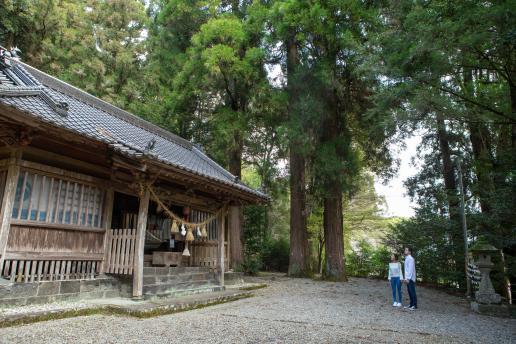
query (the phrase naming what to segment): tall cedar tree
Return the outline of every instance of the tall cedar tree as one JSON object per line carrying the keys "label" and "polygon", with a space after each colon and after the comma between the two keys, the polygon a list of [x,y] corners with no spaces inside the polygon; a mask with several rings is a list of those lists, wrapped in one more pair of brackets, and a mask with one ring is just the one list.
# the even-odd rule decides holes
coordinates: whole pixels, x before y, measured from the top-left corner
{"label": "tall cedar tree", "polygon": [[375,113],[371,116],[367,112],[369,105],[368,97],[377,81],[362,70],[370,46],[369,37],[376,29],[378,17],[376,8],[354,2],[336,2],[318,1],[310,3],[293,1],[278,1],[273,8],[274,28],[286,51],[287,89],[289,96],[289,125],[291,189],[291,254],[290,271],[291,275],[301,274],[308,269],[306,241],[306,170],[313,176],[314,186],[313,191],[319,195],[324,207],[324,225],[326,261],[325,278],[336,280],[345,280],[343,245],[343,220],[342,193],[352,191],[354,180],[362,168],[369,164],[375,169],[380,170],[391,163],[388,153],[384,147],[386,141],[389,121],[384,118],[385,114]]}

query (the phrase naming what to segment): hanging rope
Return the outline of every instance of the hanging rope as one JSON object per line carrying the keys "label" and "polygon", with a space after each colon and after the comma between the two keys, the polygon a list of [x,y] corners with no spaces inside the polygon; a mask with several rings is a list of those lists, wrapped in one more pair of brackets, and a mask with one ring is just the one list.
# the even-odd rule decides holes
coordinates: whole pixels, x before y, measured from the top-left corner
{"label": "hanging rope", "polygon": [[182,218],[171,211],[159,198],[153,189],[150,185],[146,185],[153,199],[168,215],[173,221],[172,227],[170,231],[174,233],[178,231],[177,222],[187,227],[186,241],[193,241],[194,237],[192,232],[195,227],[202,228],[201,232],[203,236],[207,236],[206,225],[208,224],[218,217],[224,210],[226,204],[206,219],[200,222],[192,222],[186,221]]}

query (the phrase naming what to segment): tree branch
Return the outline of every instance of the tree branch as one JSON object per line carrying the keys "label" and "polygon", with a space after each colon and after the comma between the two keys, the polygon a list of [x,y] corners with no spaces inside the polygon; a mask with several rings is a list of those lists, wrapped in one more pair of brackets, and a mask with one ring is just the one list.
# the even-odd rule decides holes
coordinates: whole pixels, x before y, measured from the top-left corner
{"label": "tree branch", "polygon": [[[470,103],[480,108],[490,112],[504,118],[508,120],[512,123],[516,123],[516,120],[510,116],[501,111],[495,109],[491,107],[469,98],[459,93],[445,87],[441,86],[437,86],[438,89],[444,92],[452,95],[464,101],[465,102]],[[430,83],[426,81],[420,81],[425,84],[431,86],[435,86]]]}

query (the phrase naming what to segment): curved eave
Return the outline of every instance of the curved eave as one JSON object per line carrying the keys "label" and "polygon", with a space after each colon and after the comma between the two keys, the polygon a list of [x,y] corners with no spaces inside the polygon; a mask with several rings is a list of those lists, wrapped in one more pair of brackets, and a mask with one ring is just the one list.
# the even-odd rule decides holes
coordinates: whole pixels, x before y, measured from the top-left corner
{"label": "curved eave", "polygon": [[158,164],[163,167],[166,166],[171,169],[171,172],[181,172],[187,176],[192,176],[206,180],[218,185],[227,192],[234,195],[238,198],[251,203],[267,203],[271,199],[266,195],[241,184],[235,184],[223,181],[212,177],[178,164],[171,163],[171,162],[152,155],[148,155],[134,150],[134,153],[130,153],[129,150],[123,150],[113,146],[113,142],[109,142],[101,136],[101,138],[69,128],[64,128],[53,121],[43,117],[38,116],[28,111],[22,110],[16,107],[0,102],[0,105],[15,111],[15,112],[32,118],[45,124],[50,125],[54,128],[65,131],[98,143],[106,144],[108,148],[131,159],[145,161]]}

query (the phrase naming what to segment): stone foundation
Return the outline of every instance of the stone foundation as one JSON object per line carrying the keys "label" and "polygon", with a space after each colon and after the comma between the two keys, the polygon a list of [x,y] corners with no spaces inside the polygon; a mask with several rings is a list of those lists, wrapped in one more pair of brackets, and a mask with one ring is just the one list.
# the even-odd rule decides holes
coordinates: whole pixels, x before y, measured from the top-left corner
{"label": "stone foundation", "polygon": [[75,301],[87,299],[91,299],[121,297],[131,297],[132,293],[132,283],[131,279],[106,276],[100,276],[96,279],[78,280],[44,281],[40,282],[24,283],[6,283],[0,284],[0,307],[19,306],[35,304],[41,304],[64,301]]}
{"label": "stone foundation", "polygon": [[511,310],[510,306],[503,304],[484,304],[476,302],[471,302],[471,309],[476,312],[480,314],[501,317],[511,317]]}
{"label": "stone foundation", "polygon": [[225,271],[224,276],[225,285],[242,285],[245,283],[244,278],[244,273],[242,272],[226,272]]}

